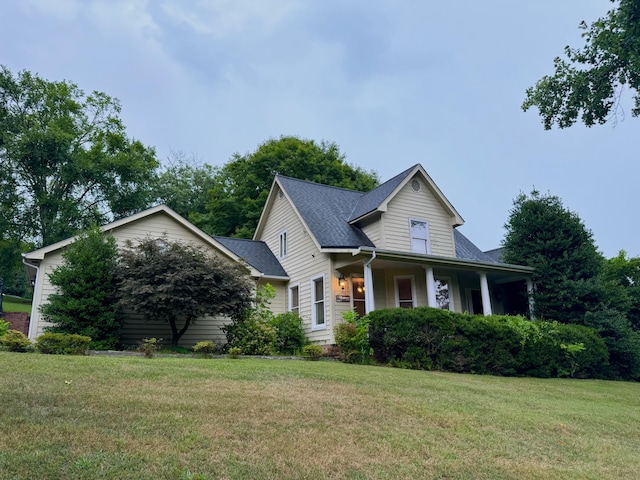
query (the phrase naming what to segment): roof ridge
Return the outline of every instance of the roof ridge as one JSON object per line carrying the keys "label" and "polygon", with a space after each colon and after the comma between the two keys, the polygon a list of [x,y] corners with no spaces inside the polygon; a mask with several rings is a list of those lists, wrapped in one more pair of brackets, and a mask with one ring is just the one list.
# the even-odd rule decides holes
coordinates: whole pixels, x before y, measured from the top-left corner
{"label": "roof ridge", "polygon": [[[370,192],[364,192],[357,190],[344,187],[339,187],[308,180],[301,179],[280,174],[276,174],[276,177],[284,178],[285,179],[314,185],[334,189],[341,190],[353,193],[357,193],[363,195]],[[379,187],[375,187],[372,191]]]}
{"label": "roof ridge", "polygon": [[244,238],[232,237],[216,235],[212,235],[211,237],[215,239],[227,239],[237,241],[244,241],[251,242],[266,243],[262,240],[256,240]]}

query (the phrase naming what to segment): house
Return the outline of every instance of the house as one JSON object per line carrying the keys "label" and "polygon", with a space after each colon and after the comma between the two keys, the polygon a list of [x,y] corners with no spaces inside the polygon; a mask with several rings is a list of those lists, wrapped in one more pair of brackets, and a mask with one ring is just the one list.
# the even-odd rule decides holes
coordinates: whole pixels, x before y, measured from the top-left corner
{"label": "house", "polygon": [[[165,234],[171,239],[195,241],[231,261],[246,262],[257,285],[269,283],[276,288],[276,296],[270,306],[275,313],[294,311],[302,316],[308,338],[320,344],[334,344],[333,327],[342,320],[342,313],[354,308],[360,315],[381,308],[428,306],[487,315],[493,313],[520,313],[528,308],[527,291],[532,288],[530,267],[500,263],[495,257],[481,251],[456,228],[465,222],[420,164],[406,170],[369,192],[359,192],[276,175],[256,230],[253,240],[209,236],[165,206],[159,206],[104,226],[103,231],[112,233],[120,245],[127,240]],[[61,262],[61,250],[73,240],[69,239],[24,255],[24,260],[35,286],[30,338],[38,337],[45,325],[39,315],[38,307],[53,290],[46,275]],[[203,319],[190,328],[182,342],[191,344],[204,339],[222,339],[220,328],[225,319]],[[131,317],[125,323],[123,337],[130,341],[147,336],[162,336],[164,325],[147,323],[141,318]]]}

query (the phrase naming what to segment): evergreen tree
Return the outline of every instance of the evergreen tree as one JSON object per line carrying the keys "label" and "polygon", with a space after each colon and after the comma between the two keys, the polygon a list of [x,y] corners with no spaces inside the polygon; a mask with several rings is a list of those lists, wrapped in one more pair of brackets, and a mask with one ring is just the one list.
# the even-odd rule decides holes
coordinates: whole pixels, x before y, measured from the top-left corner
{"label": "evergreen tree", "polygon": [[508,221],[505,225],[506,233],[503,243],[504,249],[504,262],[509,263],[527,265],[535,268],[533,279],[535,286],[533,296],[534,304],[534,313],[536,317],[568,323],[582,323],[585,313],[599,309],[603,298],[603,289],[597,277],[602,267],[603,259],[595,246],[591,232],[587,229],[578,215],[565,208],[558,197],[550,195],[542,195],[534,190],[530,195],[520,194],[515,200]]}
{"label": "evergreen tree", "polygon": [[92,338],[91,349],[112,349],[118,346],[122,320],[117,310],[117,305],[115,276],[118,254],[115,239],[110,235],[104,235],[97,227],[79,236],[78,240],[67,246],[63,253],[64,263],[53,270],[49,277],[51,284],[57,288],[57,292],[48,296],[48,302],[40,308],[45,320],[53,324],[47,331],[85,335]]}

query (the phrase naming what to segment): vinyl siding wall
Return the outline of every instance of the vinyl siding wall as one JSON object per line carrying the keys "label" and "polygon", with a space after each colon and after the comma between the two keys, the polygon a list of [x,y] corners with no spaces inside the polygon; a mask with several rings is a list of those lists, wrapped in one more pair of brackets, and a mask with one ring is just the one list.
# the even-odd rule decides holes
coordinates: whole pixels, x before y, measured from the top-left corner
{"label": "vinyl siding wall", "polygon": [[[281,264],[289,276],[291,285],[299,283],[300,303],[300,315],[303,319],[305,333],[310,340],[321,344],[333,342],[333,329],[335,314],[332,309],[331,295],[336,286],[332,284],[335,279],[331,271],[332,263],[328,255],[320,252],[291,205],[286,196],[280,195],[279,189],[277,188],[272,192],[273,200],[260,236],[259,240],[263,240],[277,257],[279,249],[279,234],[286,229],[288,240],[288,255],[284,258],[278,258]],[[325,328],[321,330],[312,330],[312,326],[311,279],[324,274],[325,318]],[[289,305],[286,298],[283,305]]]}
{"label": "vinyl siding wall", "polygon": [[411,252],[409,225],[409,218],[428,220],[429,237],[431,245],[431,254],[436,255],[455,257],[455,251],[451,218],[442,205],[421,178],[416,177],[422,186],[418,192],[414,191],[411,186],[411,181],[406,184],[388,204],[387,212],[382,215],[384,223],[384,245],[380,245],[381,248]]}

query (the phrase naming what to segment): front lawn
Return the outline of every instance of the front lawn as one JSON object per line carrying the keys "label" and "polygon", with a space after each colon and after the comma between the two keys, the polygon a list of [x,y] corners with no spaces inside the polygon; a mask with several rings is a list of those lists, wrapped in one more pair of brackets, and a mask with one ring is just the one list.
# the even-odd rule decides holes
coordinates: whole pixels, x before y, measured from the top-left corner
{"label": "front lawn", "polygon": [[640,469],[640,384],[585,380],[509,378],[415,371],[324,362],[174,358],[106,357],[68,357],[0,352],[0,478],[92,479],[96,478],[177,479],[378,479],[437,478],[462,479],[609,479],[636,478]]}
{"label": "front lawn", "polygon": [[31,313],[31,300],[21,298],[9,295],[3,295],[3,312],[22,312]]}

